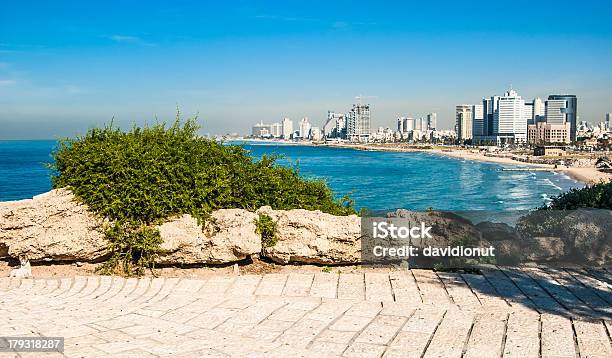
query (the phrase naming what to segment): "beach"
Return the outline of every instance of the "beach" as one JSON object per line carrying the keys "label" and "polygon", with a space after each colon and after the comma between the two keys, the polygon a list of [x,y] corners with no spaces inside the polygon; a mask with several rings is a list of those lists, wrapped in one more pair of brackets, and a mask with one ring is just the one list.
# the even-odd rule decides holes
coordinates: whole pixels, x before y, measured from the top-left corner
{"label": "beach", "polygon": [[471,150],[447,147],[421,146],[415,146],[391,144],[343,144],[325,144],[325,146],[344,148],[350,148],[358,150],[396,152],[425,152],[466,160],[470,160],[493,163],[538,168],[553,172],[561,172],[580,182],[590,185],[602,182],[612,181],[612,173],[608,173],[602,172],[595,168],[589,167],[568,167],[560,166],[556,167],[549,164],[534,163],[515,160],[509,157],[494,156],[490,154],[486,156],[484,152],[478,152]]}

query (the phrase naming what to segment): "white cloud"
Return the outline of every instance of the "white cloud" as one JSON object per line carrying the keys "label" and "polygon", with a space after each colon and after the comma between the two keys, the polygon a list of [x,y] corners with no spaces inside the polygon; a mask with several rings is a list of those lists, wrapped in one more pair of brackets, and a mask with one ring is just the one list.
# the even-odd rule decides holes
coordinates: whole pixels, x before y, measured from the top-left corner
{"label": "white cloud", "polygon": [[0,80],[0,86],[8,86],[13,85],[17,83],[15,80]]}

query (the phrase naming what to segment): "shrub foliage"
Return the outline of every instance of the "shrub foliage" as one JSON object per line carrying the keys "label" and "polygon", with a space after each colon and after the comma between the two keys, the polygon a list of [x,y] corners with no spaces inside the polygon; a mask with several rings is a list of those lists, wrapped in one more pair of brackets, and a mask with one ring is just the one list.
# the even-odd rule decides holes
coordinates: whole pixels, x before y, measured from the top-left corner
{"label": "shrub foliage", "polygon": [[161,124],[123,131],[112,125],[89,130],[84,136],[60,141],[53,153],[51,168],[55,173],[52,181],[54,188],[67,187],[96,213],[112,222],[106,233],[111,243],[112,257],[106,265],[122,262],[127,270],[135,262],[137,271],[152,264],[161,242],[158,232],[147,228],[169,217],[189,213],[201,221],[206,219],[212,210],[224,208],[241,208],[253,211],[264,205],[277,209],[301,208],[311,210],[318,210],[337,215],[354,214],[351,200],[345,197],[338,201],[323,180],[308,180],[300,177],[296,169],[277,165],[277,157],[265,156],[258,161],[240,146],[228,145],[198,136],[198,127],[195,118],[182,122],[178,119],[171,127]]}
{"label": "shrub foliage", "polygon": [[550,205],[546,207],[548,209],[563,210],[572,210],[582,208],[590,208],[607,209],[612,210],[612,181],[610,182],[597,184],[578,189],[572,189],[569,191],[552,198]]}

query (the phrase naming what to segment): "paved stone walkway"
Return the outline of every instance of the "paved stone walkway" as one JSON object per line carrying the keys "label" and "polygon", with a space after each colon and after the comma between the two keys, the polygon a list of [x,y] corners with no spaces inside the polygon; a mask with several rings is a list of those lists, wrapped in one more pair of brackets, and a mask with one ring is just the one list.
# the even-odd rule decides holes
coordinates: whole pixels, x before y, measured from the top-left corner
{"label": "paved stone walkway", "polygon": [[[610,271],[534,269],[501,269],[485,271],[483,275],[433,272],[428,270],[411,270],[361,274],[303,273],[232,276],[215,276],[205,280],[169,278],[140,279],[99,276],[58,279],[0,279],[0,336],[62,336],[66,338],[65,357],[137,357],[161,356],[210,357],[245,356],[278,357],[312,357],[331,356],[354,357],[612,357],[610,334],[612,330],[612,275]],[[41,356],[30,352],[19,356]]]}

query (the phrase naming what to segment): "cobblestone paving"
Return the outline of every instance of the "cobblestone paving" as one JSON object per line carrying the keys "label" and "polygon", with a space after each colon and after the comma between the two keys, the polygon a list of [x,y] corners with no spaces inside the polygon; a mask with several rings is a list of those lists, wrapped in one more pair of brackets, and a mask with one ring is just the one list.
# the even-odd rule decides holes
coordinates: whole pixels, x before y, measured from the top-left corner
{"label": "cobblestone paving", "polygon": [[[267,357],[521,357],[612,357],[610,334],[612,330],[612,274],[608,271],[533,269],[525,270],[503,269],[484,271],[483,275],[435,272],[424,270],[335,274],[331,273],[303,273],[232,276],[215,276],[205,280],[169,278],[140,279],[99,276],[58,279],[0,279],[0,336],[65,336],[65,356],[74,357],[91,356],[136,357],[173,356],[198,357],[256,356]],[[41,355],[20,353],[24,357]]]}

